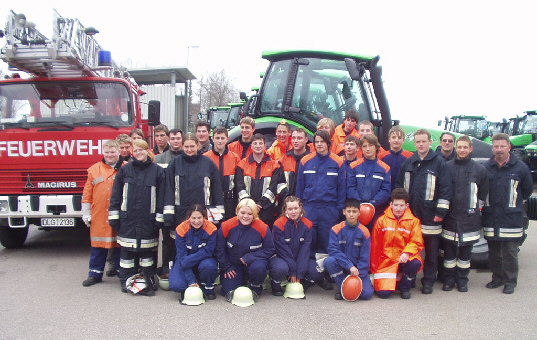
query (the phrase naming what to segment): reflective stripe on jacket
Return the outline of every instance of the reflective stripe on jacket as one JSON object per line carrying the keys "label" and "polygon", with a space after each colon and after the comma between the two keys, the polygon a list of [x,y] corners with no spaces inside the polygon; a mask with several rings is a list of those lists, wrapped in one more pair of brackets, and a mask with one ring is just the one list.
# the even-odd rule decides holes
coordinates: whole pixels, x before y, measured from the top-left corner
{"label": "reflective stripe on jacket", "polygon": [[450,208],[443,222],[442,236],[446,241],[462,245],[476,243],[480,237],[480,231],[482,227],[481,220],[481,213],[480,209],[483,205],[488,193],[489,186],[487,172],[484,166],[470,159],[461,160],[457,159],[453,159],[446,163],[446,171],[451,172],[452,182],[452,191]]}
{"label": "reflective stripe on jacket", "polygon": [[445,169],[445,160],[431,149],[422,161],[417,152],[402,164],[397,180],[396,187],[400,187],[405,188],[408,192],[410,197],[409,201],[410,207],[414,215],[421,220],[422,226],[422,230],[424,237],[439,237],[442,231],[441,222],[435,222],[433,217],[438,216],[444,218],[449,210],[451,195],[451,175]]}
{"label": "reflective stripe on jacket", "polygon": [[91,246],[101,248],[111,248],[118,247],[116,232],[109,224],[109,215],[108,213],[115,177],[121,164],[121,158],[115,168],[105,163],[104,160],[93,165],[87,170],[88,176],[83,192],[82,203],[91,203],[92,208],[91,213],[92,218],[91,222],[90,233]]}
{"label": "reflective stripe on jacket", "polygon": [[485,238],[489,240],[508,240],[513,241],[522,237],[524,232],[523,222],[524,214],[523,200],[529,199],[533,191],[533,182],[531,174],[526,164],[519,160],[514,154],[510,154],[510,159],[506,165],[499,167],[493,156],[484,164],[487,171],[489,182],[489,193],[482,211]]}
{"label": "reflective stripe on jacket", "polygon": [[312,222],[306,218],[304,216],[296,222],[284,216],[275,221],[273,231],[275,249],[277,256],[283,259],[289,265],[289,276],[297,276],[298,279],[303,279],[308,271],[309,257],[312,239]]}
{"label": "reflective stripe on jacket", "polygon": [[420,254],[424,247],[424,244],[420,221],[412,213],[408,207],[399,219],[394,216],[391,206],[385,212],[377,221],[373,230],[371,252],[371,271],[374,276],[374,286],[376,291],[383,290],[394,291],[396,287],[396,282],[400,279],[399,270],[399,259],[402,253],[410,253],[409,262],[417,258],[423,265],[423,261]]}

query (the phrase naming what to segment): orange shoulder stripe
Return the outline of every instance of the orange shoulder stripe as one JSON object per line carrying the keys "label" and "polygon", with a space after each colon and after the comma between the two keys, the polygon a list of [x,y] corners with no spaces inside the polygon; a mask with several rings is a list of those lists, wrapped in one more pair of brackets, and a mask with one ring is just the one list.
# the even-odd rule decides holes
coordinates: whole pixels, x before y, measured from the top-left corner
{"label": "orange shoulder stripe", "polygon": [[213,235],[217,230],[217,227],[211,222],[206,219],[204,219],[204,224],[203,228],[209,235]]}
{"label": "orange shoulder stripe", "polygon": [[181,237],[184,237],[191,227],[190,222],[188,219],[186,220],[177,226],[176,230],[177,234]]}
{"label": "orange shoulder stripe", "polygon": [[258,220],[254,220],[252,224],[252,228],[256,229],[259,232],[263,238],[266,236],[268,228],[267,224],[265,224],[262,220],[256,219]]}
{"label": "orange shoulder stripe", "polygon": [[337,234],[346,226],[346,222],[344,221],[342,222],[341,222],[332,227],[332,230]]}
{"label": "orange shoulder stripe", "polygon": [[311,152],[311,153],[303,157],[301,160],[302,165],[303,165],[308,161],[315,157],[318,154],[315,152]]}
{"label": "orange shoulder stripe", "polygon": [[378,162],[379,165],[384,168],[387,173],[390,169],[390,165],[389,167],[386,163],[379,159]]}
{"label": "orange shoulder stripe", "polygon": [[368,229],[364,225],[360,224],[359,227],[362,231],[365,234],[366,238],[370,238],[370,233]]}
{"label": "orange shoulder stripe", "polygon": [[274,226],[278,227],[280,230],[284,231],[285,229],[285,224],[287,223],[288,219],[287,217],[283,216],[280,217],[274,222]]}

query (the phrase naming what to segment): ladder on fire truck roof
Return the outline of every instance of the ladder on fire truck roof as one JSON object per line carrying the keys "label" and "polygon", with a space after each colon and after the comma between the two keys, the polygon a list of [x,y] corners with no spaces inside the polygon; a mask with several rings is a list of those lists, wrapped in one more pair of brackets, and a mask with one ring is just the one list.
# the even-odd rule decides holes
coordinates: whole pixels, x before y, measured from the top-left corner
{"label": "ladder on fire truck roof", "polygon": [[107,66],[99,66],[99,52],[103,50],[93,36],[97,31],[91,27],[85,28],[78,19],[69,19],[63,17],[54,9],[53,36],[50,41],[35,28],[35,24],[27,21],[25,16],[11,11],[5,30],[6,44],[0,51],[0,58],[9,64],[10,70],[14,68],[37,76],[56,77],[111,77],[114,71],[120,71],[120,67],[110,59]]}

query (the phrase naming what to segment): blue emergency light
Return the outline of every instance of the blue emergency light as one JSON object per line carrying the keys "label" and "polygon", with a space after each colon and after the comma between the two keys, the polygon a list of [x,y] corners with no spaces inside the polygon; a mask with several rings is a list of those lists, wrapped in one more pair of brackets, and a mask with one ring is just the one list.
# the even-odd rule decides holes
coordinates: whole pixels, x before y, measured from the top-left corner
{"label": "blue emergency light", "polygon": [[99,52],[99,61],[98,66],[113,66],[112,63],[111,53],[110,51],[102,50],[100,51]]}

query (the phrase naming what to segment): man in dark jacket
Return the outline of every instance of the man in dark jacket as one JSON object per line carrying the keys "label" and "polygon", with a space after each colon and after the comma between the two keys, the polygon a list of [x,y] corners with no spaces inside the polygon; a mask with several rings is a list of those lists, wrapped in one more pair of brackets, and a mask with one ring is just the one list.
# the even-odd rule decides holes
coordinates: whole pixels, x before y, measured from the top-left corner
{"label": "man in dark jacket", "polygon": [[455,159],[456,155],[455,148],[455,135],[449,132],[445,132],[441,134],[440,141],[440,146],[436,147],[436,151],[440,156],[444,158],[446,162]]}
{"label": "man in dark jacket", "polygon": [[526,164],[519,160],[511,151],[511,145],[508,134],[498,133],[492,137],[494,155],[484,164],[487,171],[490,185],[488,198],[483,209],[483,224],[485,237],[488,241],[489,253],[489,265],[492,272],[492,281],[485,286],[491,289],[504,285],[503,293],[512,294],[517,284],[518,268],[518,248],[524,233],[523,221],[524,217],[523,201],[531,196],[533,189],[533,182],[531,174]]}
{"label": "man in dark jacket", "polygon": [[453,181],[450,209],[443,222],[442,236],[444,249],[444,291],[451,291],[456,283],[459,292],[468,292],[468,275],[470,271],[470,264],[472,245],[479,240],[481,227],[481,214],[480,209],[483,205],[488,193],[488,181],[487,172],[483,165],[479,164],[471,159],[470,155],[473,150],[471,139],[467,136],[461,136],[456,142],[456,158],[446,163],[446,171],[451,174]]}
{"label": "man in dark jacket", "polygon": [[423,287],[422,294],[431,294],[438,269],[438,253],[440,236],[442,231],[441,223],[449,210],[451,191],[451,175],[445,171],[445,162],[443,158],[431,149],[432,141],[430,133],[427,129],[418,129],[413,137],[416,147],[416,152],[402,164],[397,180],[396,187],[402,187],[406,189],[410,196],[409,204],[413,214],[421,220],[424,239],[425,254],[422,283]]}

